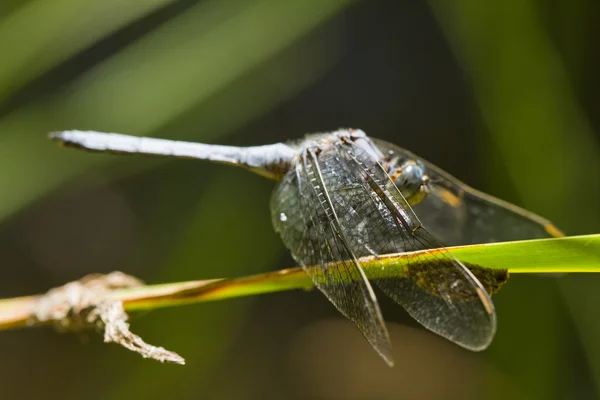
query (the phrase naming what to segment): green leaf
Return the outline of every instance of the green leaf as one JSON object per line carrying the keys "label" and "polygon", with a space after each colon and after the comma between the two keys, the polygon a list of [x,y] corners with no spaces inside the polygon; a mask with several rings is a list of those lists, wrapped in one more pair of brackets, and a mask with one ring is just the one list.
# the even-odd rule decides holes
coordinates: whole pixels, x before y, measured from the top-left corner
{"label": "green leaf", "polygon": [[[526,273],[565,273],[600,272],[600,234],[509,242],[452,247],[448,248],[457,258],[468,264],[475,264],[472,270],[481,281],[487,276],[497,276],[495,271],[507,270],[511,274]],[[285,270],[229,279],[221,279],[212,281],[184,282],[152,286],[113,292],[111,297],[123,299],[126,309],[150,309],[181,304],[217,300],[296,289],[309,289],[314,285],[299,267]],[[381,268],[382,262],[396,263],[401,258],[414,258],[418,254],[420,261],[435,260],[437,249],[388,255],[378,257],[363,257],[360,261],[364,269]],[[398,269],[390,269],[388,277],[394,277]]]}
{"label": "green leaf", "polygon": [[[578,236],[450,247],[451,253],[466,264],[480,280],[487,278],[501,279],[499,287],[506,281],[500,272],[508,272],[513,274],[542,273],[591,273],[600,272],[600,234]],[[313,287],[313,283],[300,267],[236,278],[214,279],[151,285],[112,291],[108,298],[123,301],[126,310],[146,310],[186,304],[210,301],[297,289],[309,289]],[[364,269],[376,268],[381,269],[382,265],[396,263],[401,259],[410,259],[418,256],[420,264],[435,260],[440,249],[423,250],[423,251],[393,254],[377,257],[371,256],[358,259]],[[27,305],[34,301],[34,296],[0,300],[0,330],[13,328],[25,325],[27,316],[23,313],[22,321],[16,321],[11,317],[15,310],[27,309]],[[391,268],[377,274],[381,277],[397,277],[403,271],[396,268]]]}

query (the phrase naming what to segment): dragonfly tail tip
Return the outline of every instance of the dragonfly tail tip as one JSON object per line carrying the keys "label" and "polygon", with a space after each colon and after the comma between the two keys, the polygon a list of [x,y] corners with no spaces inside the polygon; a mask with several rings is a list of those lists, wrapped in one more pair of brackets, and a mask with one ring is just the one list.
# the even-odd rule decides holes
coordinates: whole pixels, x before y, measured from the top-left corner
{"label": "dragonfly tail tip", "polygon": [[64,131],[54,131],[56,132],[52,132],[48,133],[48,138],[55,141],[62,141],[64,140],[63,133],[64,135]]}

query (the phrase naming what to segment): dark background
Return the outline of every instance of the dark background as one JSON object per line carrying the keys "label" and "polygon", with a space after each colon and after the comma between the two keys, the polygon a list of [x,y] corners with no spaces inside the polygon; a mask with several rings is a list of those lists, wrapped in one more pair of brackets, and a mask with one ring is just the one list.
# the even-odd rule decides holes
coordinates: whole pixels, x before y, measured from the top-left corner
{"label": "dark background", "polygon": [[[416,152],[471,185],[544,215],[570,234],[597,233],[600,227],[600,126],[599,20],[598,1],[393,1],[301,0],[279,1],[152,1],[3,0],[0,10],[0,240],[1,265],[0,298],[37,293],[92,272],[124,271],[152,283],[239,276],[293,266],[293,262],[271,227],[268,202],[274,183],[239,169],[193,161],[95,155],[62,149],[45,139],[46,132],[65,129],[85,129],[234,145],[264,144],[301,137],[305,133],[352,126]],[[382,306],[390,327],[397,366],[389,370],[350,322],[343,319],[319,292],[294,291],[155,311],[133,320],[133,330],[152,343],[177,351],[188,360],[185,367],[149,362],[114,345],[103,345],[100,336],[60,335],[48,328],[0,332],[0,397],[70,399],[164,398],[243,399],[596,399],[600,388],[600,278],[573,274],[559,278],[516,275],[495,299],[500,326],[493,345],[482,354],[470,353],[418,327],[400,308],[384,301]]]}

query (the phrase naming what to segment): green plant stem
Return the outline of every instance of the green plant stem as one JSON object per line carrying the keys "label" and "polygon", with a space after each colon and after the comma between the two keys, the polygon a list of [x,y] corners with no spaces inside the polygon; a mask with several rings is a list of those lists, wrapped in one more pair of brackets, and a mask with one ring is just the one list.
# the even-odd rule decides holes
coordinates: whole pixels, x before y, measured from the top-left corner
{"label": "green plant stem", "polygon": [[[528,273],[600,273],[600,234],[580,236],[450,247],[451,253],[463,262],[483,266],[492,269],[507,269],[511,274]],[[239,278],[206,280],[142,286],[134,288],[114,290],[107,295],[109,299],[122,301],[126,311],[145,310],[203,302],[296,289],[310,290],[314,285],[301,268],[293,268]],[[33,309],[39,296],[22,297],[0,300],[0,330],[23,327],[27,327]],[[379,268],[387,263],[397,263],[400,258],[413,258],[418,256],[420,261],[434,260],[437,249],[389,255],[378,257],[366,257],[359,259],[364,269]],[[390,277],[399,270],[389,268]]]}

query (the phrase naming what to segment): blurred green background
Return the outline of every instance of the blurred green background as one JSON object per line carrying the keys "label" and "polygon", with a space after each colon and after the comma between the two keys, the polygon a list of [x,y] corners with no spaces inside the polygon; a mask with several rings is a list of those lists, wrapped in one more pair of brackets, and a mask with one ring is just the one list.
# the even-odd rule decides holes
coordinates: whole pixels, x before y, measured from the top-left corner
{"label": "blurred green background", "polygon": [[[0,6],[0,244],[2,272],[0,298],[37,293],[92,272],[124,271],[152,283],[245,275],[294,265],[270,224],[268,201],[273,183],[243,170],[193,161],[95,155],[62,149],[45,139],[47,131],[85,129],[234,145],[266,144],[300,137],[305,133],[352,126],[411,150],[475,187],[547,216],[569,234],[600,232],[600,77],[599,71],[600,3],[594,0],[556,1],[349,1],[345,0],[229,1],[3,0]],[[496,298],[499,332],[489,351],[474,355],[418,327],[400,308],[381,299],[392,337],[397,367],[388,369],[351,323],[343,319],[320,293],[295,291],[156,311],[134,319],[132,328],[148,341],[178,352],[188,360],[185,367],[149,362],[116,346],[103,344],[97,335],[60,335],[47,328],[0,333],[0,398],[125,399],[136,398],[245,399],[596,399],[600,392],[600,277],[587,275],[556,278],[515,276]]]}

